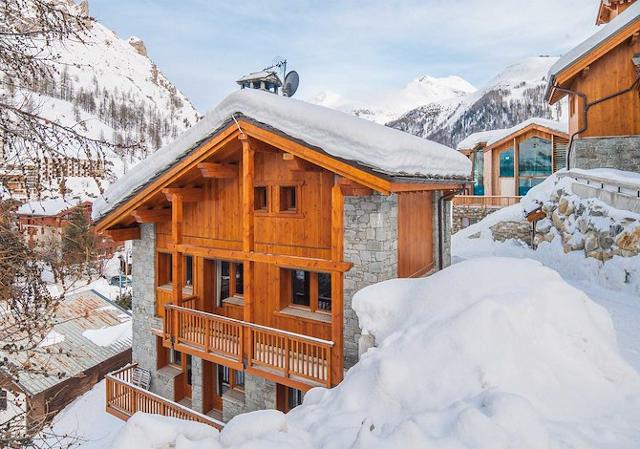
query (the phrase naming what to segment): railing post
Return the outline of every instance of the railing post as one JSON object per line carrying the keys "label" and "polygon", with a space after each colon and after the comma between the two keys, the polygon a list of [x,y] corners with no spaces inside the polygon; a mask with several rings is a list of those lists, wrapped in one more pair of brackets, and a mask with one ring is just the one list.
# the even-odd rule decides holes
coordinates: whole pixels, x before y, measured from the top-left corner
{"label": "railing post", "polygon": [[283,355],[285,359],[284,360],[284,377],[287,378],[289,377],[289,341],[290,341],[288,337],[285,337],[284,353]]}
{"label": "railing post", "polygon": [[207,353],[209,352],[209,346],[211,330],[212,321],[208,317],[204,317],[203,322],[205,326],[205,331],[204,352]]}

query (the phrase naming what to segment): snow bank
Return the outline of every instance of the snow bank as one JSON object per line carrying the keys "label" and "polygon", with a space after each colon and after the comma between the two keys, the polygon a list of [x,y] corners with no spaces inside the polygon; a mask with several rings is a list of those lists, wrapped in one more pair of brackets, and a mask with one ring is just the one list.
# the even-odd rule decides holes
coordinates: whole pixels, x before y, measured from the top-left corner
{"label": "snow bank", "polygon": [[[272,412],[243,415],[231,421],[221,434],[220,445],[225,448],[332,448],[529,449],[614,449],[635,448],[640,437],[640,376],[620,357],[611,320],[607,312],[579,290],[567,284],[557,273],[530,259],[486,258],[460,263],[427,278],[388,281],[358,292],[353,305],[364,328],[375,336],[379,347],[369,350],[338,387],[330,390],[319,388],[308,391],[303,404],[285,416]],[[155,447],[141,444],[153,435],[138,438],[136,449]]]}
{"label": "snow bank", "polygon": [[217,441],[218,431],[212,427],[205,424],[182,420],[176,418],[140,413],[136,413],[127,423],[124,430],[114,441],[112,448],[117,449],[168,449],[172,447],[176,449],[193,449],[198,448],[215,449],[222,448]]}
{"label": "snow bank", "polygon": [[95,202],[93,212],[94,221],[101,218],[118,204],[194,149],[204,140],[231,121],[233,117],[245,116],[274,128],[309,145],[320,148],[333,156],[352,161],[390,173],[412,175],[431,178],[465,178],[470,175],[471,163],[467,158],[446,146],[340,112],[301,101],[251,89],[246,89],[230,94],[212,111],[204,119],[181,135],[178,139],[154,153],[131,170],[128,175],[112,185],[101,199]]}

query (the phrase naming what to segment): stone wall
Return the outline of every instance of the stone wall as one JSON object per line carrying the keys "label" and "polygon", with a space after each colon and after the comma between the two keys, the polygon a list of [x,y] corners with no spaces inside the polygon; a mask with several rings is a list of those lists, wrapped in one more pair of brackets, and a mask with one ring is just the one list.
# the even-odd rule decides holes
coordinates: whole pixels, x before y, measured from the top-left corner
{"label": "stone wall", "polygon": [[151,372],[151,390],[154,392],[170,399],[174,399],[174,379],[181,371],[169,366],[157,370],[157,337],[153,334],[152,329],[162,329],[161,320],[155,316],[155,247],[156,241],[154,224],[141,224],[141,239],[132,241],[132,326],[133,330],[132,343],[132,360],[141,367]]}
{"label": "stone wall", "polygon": [[462,229],[463,229],[480,221],[492,213],[500,209],[499,207],[476,206],[464,205],[453,205],[452,228],[452,232],[455,233]]}
{"label": "stone wall", "polygon": [[497,223],[490,228],[491,229],[494,240],[502,242],[513,239],[522,241],[524,243],[530,246],[532,237],[532,228],[530,223],[525,220],[520,221],[505,221]]}
{"label": "stone wall", "polygon": [[358,342],[360,335],[360,329],[356,315],[351,306],[352,297],[359,290],[369,285],[397,277],[397,216],[398,210],[397,195],[382,196],[377,194],[369,197],[345,197],[344,212],[344,259],[353,263],[353,268],[344,275],[344,335],[345,369],[352,366],[358,361]]}
{"label": "stone wall", "polygon": [[594,168],[613,168],[627,171],[640,172],[640,136],[619,136],[617,137],[581,138],[574,141],[570,158],[571,168],[593,169]]}

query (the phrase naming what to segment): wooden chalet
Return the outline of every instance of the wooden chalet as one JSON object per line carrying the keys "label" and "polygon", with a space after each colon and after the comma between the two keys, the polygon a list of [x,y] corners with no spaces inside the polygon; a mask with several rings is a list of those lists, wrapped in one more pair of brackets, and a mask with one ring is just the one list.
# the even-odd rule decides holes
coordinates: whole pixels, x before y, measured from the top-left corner
{"label": "wooden chalet", "polygon": [[144,391],[129,382],[126,372],[111,376],[107,388],[107,411],[125,419],[137,410],[169,414],[206,422],[208,416],[226,420],[240,412],[266,408],[286,410],[297,405],[306,390],[318,386],[331,387],[341,382],[345,369],[357,361],[359,331],[356,317],[350,306],[353,293],[366,285],[394,277],[424,276],[448,264],[449,200],[467,183],[471,169],[468,160],[450,148],[339,112],[265,92],[245,89],[231,95],[202,121],[169,146],[158,151],[132,171],[132,177],[115,183],[93,210],[98,230],[116,240],[133,240],[134,362],[151,373],[151,391]]}
{"label": "wooden chalet", "polygon": [[596,25],[602,25],[608,23],[613,19],[623,12],[631,5],[636,2],[634,0],[601,0],[598,11],[596,21]]}
{"label": "wooden chalet", "polygon": [[580,138],[640,135],[640,2],[610,0],[601,2],[598,23],[603,23],[598,32],[562,57],[550,70],[546,99],[553,104],[568,96],[569,106],[569,133],[572,140]]}
{"label": "wooden chalet", "polygon": [[473,203],[473,197],[485,204],[490,200],[498,206],[511,204],[521,196],[525,195],[530,188],[540,183],[550,175],[566,165],[566,147],[568,140],[566,124],[552,120],[533,118],[508,129],[487,131],[473,134],[459,144],[457,148],[473,162],[473,187],[466,192],[466,196],[457,197],[456,202]]}

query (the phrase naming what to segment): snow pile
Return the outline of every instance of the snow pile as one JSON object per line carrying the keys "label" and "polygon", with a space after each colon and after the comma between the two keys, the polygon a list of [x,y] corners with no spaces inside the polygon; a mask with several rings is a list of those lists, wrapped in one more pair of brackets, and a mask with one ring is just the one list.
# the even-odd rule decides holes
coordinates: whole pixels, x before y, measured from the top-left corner
{"label": "snow pile", "polygon": [[[378,347],[368,351],[338,387],[330,390],[319,388],[308,391],[303,404],[285,416],[269,412],[238,416],[222,432],[218,443],[225,448],[363,448],[502,449],[635,448],[640,437],[640,376],[620,357],[611,320],[607,312],[579,290],[568,285],[557,273],[534,261],[504,258],[485,258],[460,263],[427,278],[388,281],[360,291],[353,304],[366,331],[376,336]],[[135,449],[156,447],[143,442],[155,438],[156,425],[148,425]],[[219,447],[212,442],[195,447]],[[114,448],[127,448],[114,443]]]}
{"label": "snow pile", "polygon": [[129,317],[127,315],[127,320],[120,324],[108,327],[97,329],[93,329],[85,330],[82,335],[98,346],[105,347],[111,346],[117,343],[131,341],[132,337],[132,324]]}
{"label": "snow pile", "polygon": [[39,348],[44,348],[61,343],[65,341],[65,336],[59,333],[52,329],[38,345]]}
{"label": "snow pile", "polygon": [[246,89],[230,94],[199,123],[182,134],[177,140],[154,153],[135,167],[128,176],[113,184],[101,199],[94,203],[93,220],[99,219],[118,204],[194,149],[204,140],[240,116],[244,116],[272,127],[311,146],[320,148],[333,156],[352,161],[390,173],[431,178],[465,178],[470,175],[471,163],[466,157],[443,145],[423,139],[343,113],[297,100],[252,89]]}

